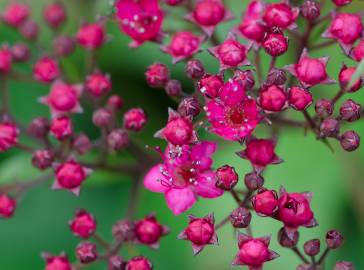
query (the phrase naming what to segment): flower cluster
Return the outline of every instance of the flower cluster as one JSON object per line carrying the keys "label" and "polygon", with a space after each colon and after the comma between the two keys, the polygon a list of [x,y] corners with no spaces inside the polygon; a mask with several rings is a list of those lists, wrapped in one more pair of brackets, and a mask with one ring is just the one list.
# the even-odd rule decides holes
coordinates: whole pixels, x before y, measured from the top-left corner
{"label": "flower cluster", "polygon": [[[320,255],[320,241],[316,239],[305,241],[302,253],[298,247],[299,231],[318,226],[311,203],[312,192],[286,191],[284,187],[267,188],[264,177],[266,168],[283,162],[276,147],[279,142],[278,129],[289,127],[310,131],[322,143],[332,149],[331,140],[337,140],[345,151],[351,152],[359,148],[360,136],[355,130],[345,129],[347,124],[359,120],[363,113],[361,105],[351,98],[337,104],[342,98],[360,90],[363,85],[362,70],[351,62],[362,62],[364,55],[364,44],[362,15],[342,11],[342,7],[350,4],[351,0],[332,0],[334,12],[323,14],[324,1],[305,0],[299,5],[287,0],[268,2],[261,0],[250,0],[239,22],[229,31],[224,40],[219,39],[216,29],[234,17],[224,0],[138,0],[115,0],[112,15],[82,23],[73,35],[60,35],[59,30],[68,18],[65,6],[57,1],[45,6],[42,13],[44,22],[54,33],[53,47],[31,62],[32,43],[37,42],[41,27],[32,17],[30,5],[13,1],[1,11],[1,22],[20,34],[27,41],[10,45],[4,43],[0,47],[0,79],[2,83],[2,105],[0,113],[0,152],[10,151],[14,148],[30,153],[32,165],[40,171],[40,175],[29,181],[0,186],[0,218],[9,218],[13,216],[20,194],[44,182],[53,181],[52,189],[62,189],[77,195],[95,170],[103,170],[131,177],[136,190],[142,185],[150,191],[163,194],[167,205],[174,215],[185,214],[203,199],[213,199],[223,196],[232,196],[237,205],[231,207],[225,218],[216,224],[214,214],[210,213],[203,217],[189,216],[185,228],[177,238],[191,242],[193,254],[197,255],[208,245],[216,245],[218,241],[218,230],[226,224],[237,230],[237,252],[231,264],[247,266],[251,270],[261,270],[266,263],[279,257],[278,252],[270,249],[271,236],[252,236],[251,225],[252,219],[271,218],[283,226],[277,233],[280,245],[290,249],[297,254],[301,261],[296,270],[321,270],[328,253],[342,245],[343,237],[337,230],[330,230],[326,236],[326,249]],[[168,118],[164,126],[154,134],[165,147],[156,146],[153,153],[134,142],[133,134],[143,131],[150,116],[140,107],[128,107],[120,96],[112,94],[113,84],[112,77],[99,68],[96,61],[98,52],[109,40],[106,25],[108,21],[116,23],[124,34],[131,38],[130,47],[137,48],[147,42],[157,44],[163,53],[169,56],[173,64],[184,65],[185,76],[193,82],[193,90],[187,92],[181,81],[175,79],[167,63],[155,62],[147,67],[145,73],[146,82],[151,88],[162,89],[177,105],[168,109]],[[160,223],[155,214],[150,214],[141,219],[135,219],[136,191],[131,194],[126,216],[112,226],[113,242],[105,241],[97,232],[96,218],[86,210],[78,210],[69,224],[71,232],[83,241],[74,249],[78,262],[71,262],[63,252],[58,255],[43,254],[46,270],[67,270],[80,269],[94,262],[105,260],[109,270],[152,270],[152,262],[142,254],[125,260],[120,254],[124,245],[144,245],[157,250],[162,239],[170,230]],[[49,117],[40,116],[32,120],[26,129],[12,116],[8,95],[8,80],[24,77],[49,88],[48,94],[37,100],[49,109]],[[250,162],[251,168],[241,179],[241,172],[230,164],[214,167],[214,154],[221,149],[220,140],[239,145],[240,151],[231,154]],[[337,43],[347,58],[353,60],[339,68],[336,82],[328,73],[329,60],[327,56],[313,57],[313,52]],[[73,53],[77,47],[84,51],[88,63],[80,80],[76,83],[67,76],[61,59]],[[94,140],[75,127],[74,114],[83,113],[85,100],[92,104],[92,122],[101,135]],[[169,31],[169,38],[165,32],[165,18],[170,15],[169,11],[177,8],[183,12],[180,19],[185,20],[189,27]],[[197,54],[207,51],[220,67],[213,72],[207,70]],[[123,151],[128,152],[135,161],[129,164],[110,162],[108,157]],[[316,93],[323,84],[338,90],[332,98],[316,98]],[[355,269],[350,262],[341,261],[336,263],[334,270]],[[30,77],[18,71],[17,66],[29,63],[32,67]],[[285,64],[281,56],[294,49],[295,57]],[[273,132],[271,136],[259,136],[257,129],[267,127]],[[24,144],[19,135],[32,137],[37,144]],[[294,111],[303,116],[301,121],[291,117]],[[311,37],[321,31],[324,41]],[[270,61],[266,68],[263,64],[262,57]],[[91,154],[98,153],[98,159],[93,159]]]}

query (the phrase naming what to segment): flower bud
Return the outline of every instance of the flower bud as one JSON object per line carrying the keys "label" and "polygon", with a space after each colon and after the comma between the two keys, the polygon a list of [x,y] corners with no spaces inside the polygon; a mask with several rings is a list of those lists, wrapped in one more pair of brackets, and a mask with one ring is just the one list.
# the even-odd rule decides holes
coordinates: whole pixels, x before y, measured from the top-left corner
{"label": "flower bud", "polygon": [[146,79],[149,86],[153,88],[163,88],[166,84],[168,81],[170,76],[168,67],[166,65],[158,63],[157,63],[150,65],[145,73]]}
{"label": "flower bud", "polygon": [[335,249],[339,248],[342,244],[344,239],[342,235],[339,231],[335,230],[331,230],[327,232],[326,237],[326,241],[327,247],[331,249]]}
{"label": "flower bud", "polygon": [[108,262],[108,270],[124,270],[126,265],[126,263],[122,257],[118,255],[114,255],[114,256],[109,257]]}
{"label": "flower bud", "polygon": [[48,119],[43,117],[39,117],[33,119],[28,127],[28,131],[30,134],[31,135],[37,138],[43,138],[48,134],[50,127],[50,125]]}
{"label": "flower bud", "polygon": [[72,135],[73,133],[72,123],[70,118],[66,116],[59,116],[61,117],[54,118],[51,123],[50,130],[50,131],[58,140],[62,140]]}
{"label": "flower bud", "polygon": [[45,270],[72,270],[72,266],[68,259],[68,257],[64,254],[62,254],[58,256],[53,256],[48,254],[44,254],[46,255],[43,255],[45,260],[46,260],[46,265]]}
{"label": "flower bud", "polygon": [[348,67],[345,65],[344,64],[340,71],[339,76],[339,82],[342,89],[349,92],[355,92],[359,90],[363,85],[361,78],[357,79],[350,88],[348,87],[352,77],[356,71],[356,67]]}
{"label": "flower bud", "polygon": [[165,139],[170,143],[174,145],[183,145],[188,143],[192,141],[193,139],[195,134],[191,120],[185,117],[184,117],[177,115],[177,116],[168,118],[168,122],[161,132],[162,133],[161,137]]}
{"label": "flower bud", "polygon": [[4,6],[2,12],[1,16],[1,20],[8,25],[14,27],[19,27],[29,16],[30,12],[30,8],[27,4],[21,3],[17,1],[13,1],[5,7]]}
{"label": "flower bud", "polygon": [[44,170],[50,167],[53,163],[54,159],[54,155],[52,151],[48,150],[37,150],[33,153],[32,162],[33,166],[41,170]]}
{"label": "flower bud", "polygon": [[356,150],[359,147],[360,143],[360,136],[354,131],[345,131],[340,137],[340,143],[343,149],[349,152]]}
{"label": "flower bud", "polygon": [[246,174],[244,178],[244,182],[247,188],[251,191],[253,191],[258,189],[262,187],[264,183],[264,178],[260,175],[254,172]]}
{"label": "flower bud", "polygon": [[311,93],[307,90],[303,88],[296,86],[292,86],[288,91],[288,101],[290,106],[296,110],[300,111],[304,111],[305,110],[312,104],[312,100],[313,100]]}
{"label": "flower bud", "polygon": [[277,211],[278,205],[278,200],[276,192],[272,190],[261,189],[256,195],[252,197],[251,201],[254,209],[258,215],[267,216],[271,216]]}
{"label": "flower bud", "polygon": [[162,51],[172,56],[173,63],[175,63],[190,57],[199,51],[199,48],[203,38],[188,31],[179,31],[174,34],[171,39],[170,43],[166,46],[162,46]]}
{"label": "flower bud", "polygon": [[205,73],[204,67],[200,60],[196,59],[193,59],[188,61],[185,67],[185,72],[187,76],[191,79],[195,80],[201,78]]}
{"label": "flower bud", "polygon": [[104,95],[111,90],[112,86],[112,83],[110,78],[109,75],[104,74],[99,71],[97,71],[87,76],[87,78],[85,84],[85,89],[92,95],[96,97],[99,97]]}
{"label": "flower bud", "polygon": [[309,256],[316,256],[320,251],[320,240],[318,239],[314,239],[312,240],[306,241],[304,244],[304,252]]}
{"label": "flower bud", "polygon": [[19,130],[18,129],[14,123],[8,122],[2,122],[4,123],[0,123],[0,152],[3,152],[9,149],[15,145],[18,141]]}
{"label": "flower bud", "polygon": [[84,47],[85,49],[92,50],[96,49],[102,46],[106,40],[106,36],[105,29],[103,23],[99,22],[95,22],[97,23],[86,23],[81,26],[78,31],[76,37],[78,42],[80,46]]}
{"label": "flower bud", "polygon": [[51,58],[47,56],[40,58],[35,64],[33,68],[33,77],[38,81],[44,83],[49,83],[53,81],[58,77],[60,76],[60,70],[57,61],[52,58]]}
{"label": "flower bud", "polygon": [[76,195],[78,195],[80,191],[80,188],[82,184],[86,179],[89,173],[89,170],[85,168],[75,161],[73,160],[69,160],[56,166],[55,170],[56,180],[53,186],[53,189],[65,189],[70,191]]}
{"label": "flower bud", "polygon": [[322,118],[324,118],[328,117],[332,115],[333,111],[334,110],[333,105],[331,101],[327,99],[321,99],[317,101],[315,105],[315,110],[318,116]]}
{"label": "flower bud", "polygon": [[221,88],[224,84],[223,78],[219,75],[215,75],[205,74],[198,82],[198,88],[201,93],[205,96],[209,98],[216,98],[218,95]]}
{"label": "flower bud", "polygon": [[200,104],[197,98],[193,97],[189,97],[187,98],[183,98],[178,107],[178,112],[180,115],[185,117],[192,116],[194,117],[198,115],[200,112],[201,111]]}
{"label": "flower bud", "polygon": [[166,85],[165,87],[165,91],[167,95],[173,97],[177,97],[181,95],[182,91],[182,85],[180,81],[176,80],[169,80]]}
{"label": "flower bud", "polygon": [[348,99],[341,105],[340,110],[340,115],[342,119],[346,121],[351,122],[358,120],[361,116],[361,105],[358,103],[357,103],[351,99]]}
{"label": "flower bud", "polygon": [[133,108],[124,113],[123,121],[124,127],[128,130],[134,131],[136,132],[140,131],[144,127],[147,122],[147,116],[144,111],[140,108]]}
{"label": "flower bud", "polygon": [[3,218],[9,218],[13,216],[16,206],[16,200],[12,198],[6,194],[0,194],[0,217]]}
{"label": "flower bud", "polygon": [[195,8],[193,12],[193,18],[196,23],[201,26],[206,27],[210,27],[215,26],[223,20],[225,16],[226,11],[224,6],[222,2],[218,1],[204,0],[202,1],[198,1],[195,6]]}
{"label": "flower bud", "polygon": [[88,136],[84,134],[79,134],[74,140],[72,145],[73,147],[73,149],[75,149],[79,155],[83,155],[87,153],[92,147],[92,143],[88,137]]}
{"label": "flower bud", "polygon": [[262,46],[267,53],[273,57],[276,57],[281,55],[285,53],[288,49],[288,38],[284,36],[282,32],[280,31],[273,31],[269,33],[265,36]]}
{"label": "flower bud", "polygon": [[279,86],[275,85],[271,85],[271,86],[266,87],[260,91],[258,102],[262,109],[269,112],[278,112],[284,109],[286,105],[287,97],[285,92],[283,88]]}
{"label": "flower bud", "polygon": [[66,18],[66,13],[65,8],[61,2],[54,2],[45,6],[44,10],[43,11],[43,17],[45,21],[50,27],[56,29],[57,27],[58,29],[61,24],[65,22]]}
{"label": "flower bud", "polygon": [[129,143],[129,136],[127,132],[123,129],[113,129],[115,130],[111,131],[107,137],[107,140],[108,148],[114,151],[119,151],[125,148]]}
{"label": "flower bud", "polygon": [[221,87],[219,94],[220,100],[224,102],[225,105],[232,106],[236,105],[242,102],[246,97],[245,91],[242,85],[237,81],[230,79]]}
{"label": "flower bud", "polygon": [[338,134],[340,130],[340,124],[338,120],[330,118],[328,118],[323,120],[320,126],[320,136],[327,137],[336,137]]}
{"label": "flower bud", "polygon": [[97,249],[96,244],[89,242],[83,242],[78,245],[76,249],[76,256],[79,261],[83,264],[87,264],[95,261],[98,257]]}
{"label": "flower bud", "polygon": [[4,46],[0,47],[0,74],[3,73],[5,74],[11,71],[12,65],[12,53],[8,47],[7,46]]}
{"label": "flower bud", "polygon": [[336,263],[333,270],[355,270],[354,266],[351,262],[345,261],[338,261],[340,262],[336,262]]}
{"label": "flower bud", "polygon": [[112,226],[112,232],[113,236],[117,241],[121,241],[126,242],[124,241],[129,241],[133,240],[135,235],[134,233],[134,229],[135,225],[133,222],[126,220],[121,220],[117,222]]}
{"label": "flower bud", "polygon": [[113,121],[113,116],[111,112],[107,109],[103,108],[97,109],[99,110],[94,111],[93,115],[92,120],[94,124],[95,125],[100,128],[105,128],[110,127]]}
{"label": "flower bud", "polygon": [[36,40],[38,36],[39,30],[38,24],[32,20],[29,19],[20,25],[19,30],[22,36],[27,39],[31,41],[32,41]]}
{"label": "flower bud", "polygon": [[286,73],[283,69],[274,68],[270,70],[267,76],[266,85],[281,85],[285,84],[286,80],[287,80]]}
{"label": "flower bud", "polygon": [[282,228],[281,228],[278,234],[278,240],[281,246],[289,248],[295,247],[297,245],[299,238],[299,233],[297,230],[293,231],[289,231],[289,233],[284,227]]}
{"label": "flower bud", "polygon": [[159,246],[159,242],[161,237],[167,234],[168,234],[169,230],[167,227],[161,225],[157,220],[154,215],[150,215],[141,220],[136,222],[134,227],[136,239],[139,243],[151,246],[151,247],[156,248]]}
{"label": "flower bud", "polygon": [[238,207],[240,208],[236,208],[230,215],[229,218],[231,223],[234,228],[244,228],[248,227],[251,221],[251,214],[249,210],[243,207]]}
{"label": "flower bud", "polygon": [[229,34],[227,39],[220,45],[216,47],[209,49],[209,52],[213,55],[218,59],[220,63],[221,69],[236,67],[247,64],[247,48],[237,40],[234,34]]}
{"label": "flower bud", "polygon": [[107,107],[113,111],[116,111],[121,109],[123,105],[123,100],[120,96],[116,95],[111,95],[108,99],[107,103]]}
{"label": "flower bud", "polygon": [[216,186],[221,189],[229,191],[230,190],[237,184],[238,180],[238,175],[235,170],[234,167],[232,167],[228,165],[225,165],[217,169],[216,174],[217,179]]}
{"label": "flower bud", "polygon": [[263,18],[264,22],[270,27],[278,27],[283,29],[287,28],[293,24],[297,18],[299,12],[300,11],[296,8],[291,7],[288,3],[284,2],[279,2],[281,3],[275,3],[267,5]]}
{"label": "flower bud", "polygon": [[30,56],[30,51],[29,47],[26,44],[22,43],[15,43],[11,48],[12,58],[13,56],[14,61],[21,62],[25,62],[29,60]]}
{"label": "flower bud", "polygon": [[70,221],[69,225],[72,232],[77,236],[83,238],[89,238],[96,230],[96,221],[92,215],[88,212],[84,210],[77,210],[74,219]]}
{"label": "flower bud", "polygon": [[125,270],[152,270],[153,267],[152,266],[151,262],[146,258],[142,256],[137,256],[139,257],[134,257],[126,263]]}
{"label": "flower bud", "polygon": [[238,82],[242,85],[243,89],[247,90],[251,90],[254,86],[255,82],[254,75],[252,71],[253,70],[246,70],[242,71],[238,69],[234,73],[233,80]]}
{"label": "flower bud", "polygon": [[76,46],[76,42],[74,38],[73,37],[65,36],[57,36],[53,41],[53,50],[56,55],[64,57],[70,55],[74,51]]}
{"label": "flower bud", "polygon": [[320,15],[320,7],[318,3],[316,1],[312,0],[305,0],[303,4],[301,5],[300,9],[302,16],[310,22],[312,22],[317,19]]}

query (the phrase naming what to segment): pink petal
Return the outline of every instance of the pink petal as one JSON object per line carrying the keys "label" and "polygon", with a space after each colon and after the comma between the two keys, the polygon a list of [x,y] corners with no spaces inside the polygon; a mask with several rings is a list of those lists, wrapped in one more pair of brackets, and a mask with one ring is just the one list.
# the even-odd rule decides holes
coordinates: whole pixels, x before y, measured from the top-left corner
{"label": "pink petal", "polygon": [[144,187],[153,192],[159,192],[163,193],[170,189],[169,188],[169,187],[165,185],[163,185],[163,181],[165,178],[161,173],[161,168],[163,169],[166,167],[162,164],[157,164],[148,171],[144,178]]}
{"label": "pink petal", "polygon": [[211,171],[207,172],[206,172],[200,176],[197,182],[196,189],[197,194],[202,197],[207,198],[215,198],[220,196],[223,194],[223,190],[220,189],[216,187],[216,178],[215,174]]}
{"label": "pink petal", "polygon": [[191,156],[193,160],[198,162],[198,165],[200,169],[205,170],[210,168],[212,164],[213,160],[212,161],[211,156],[216,150],[216,143],[207,141],[204,141],[192,147],[192,151]]}
{"label": "pink petal", "polygon": [[183,189],[172,189],[168,190],[165,194],[166,201],[168,206],[172,211],[174,215],[178,215],[188,210],[194,205],[196,201],[196,197],[193,191],[189,188],[185,188]]}

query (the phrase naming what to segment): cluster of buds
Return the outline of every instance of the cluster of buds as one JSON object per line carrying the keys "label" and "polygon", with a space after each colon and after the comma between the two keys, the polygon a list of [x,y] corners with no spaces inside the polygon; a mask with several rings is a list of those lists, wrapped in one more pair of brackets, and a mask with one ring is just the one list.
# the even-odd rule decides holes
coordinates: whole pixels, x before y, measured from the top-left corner
{"label": "cluster of buds", "polygon": [[[30,63],[33,44],[41,33],[41,25],[32,19],[30,6],[13,0],[1,13],[1,22],[20,33],[26,42],[0,45],[0,78],[3,82],[2,103],[0,114],[0,153],[16,148],[30,153],[32,165],[40,171],[40,176],[29,181],[0,186],[0,218],[9,218],[13,216],[19,196],[30,188],[54,178],[52,189],[64,189],[77,195],[94,170],[101,170],[130,176],[138,189],[139,181],[143,181],[144,187],[152,192],[163,193],[167,206],[174,215],[181,215],[192,209],[199,199],[214,199],[224,195],[231,196],[238,205],[231,208],[225,219],[215,225],[215,218],[212,213],[202,217],[188,215],[188,224],[177,238],[191,242],[193,254],[197,255],[208,245],[216,245],[218,241],[217,230],[226,224],[238,231],[237,240],[238,251],[231,264],[247,266],[251,270],[261,270],[264,264],[279,257],[278,253],[270,249],[271,236],[252,236],[251,219],[272,218],[284,226],[277,234],[280,245],[292,249],[302,261],[296,270],[320,270],[330,250],[339,248],[343,241],[342,235],[333,229],[326,234],[326,249],[318,259],[321,242],[317,239],[306,241],[303,246],[304,254],[298,249],[299,231],[317,226],[311,203],[312,193],[287,192],[284,188],[269,189],[265,184],[264,172],[268,166],[283,163],[275,148],[279,139],[277,130],[286,126],[311,131],[319,141],[331,147],[328,138],[337,139],[343,149],[350,152],[359,148],[360,136],[355,130],[342,130],[346,124],[359,120],[363,112],[362,105],[352,99],[344,100],[335,116],[335,107],[343,96],[360,91],[364,81],[357,66],[343,65],[337,75],[337,94],[331,98],[316,99],[315,94],[321,85],[336,83],[328,74],[328,57],[311,57],[311,52],[337,43],[345,56],[359,63],[364,57],[363,23],[361,15],[339,11],[340,7],[351,4],[351,0],[333,0],[332,4],[338,12],[322,14],[323,1],[305,0],[300,5],[284,0],[272,3],[261,0],[250,0],[239,23],[229,31],[224,40],[220,40],[216,33],[218,26],[234,18],[224,0],[197,0],[193,1],[173,0],[116,0],[113,4],[113,14],[81,25],[73,35],[59,35],[59,30],[68,19],[65,5],[56,2],[45,5],[42,18],[55,35],[50,49]],[[176,64],[184,65],[184,73],[194,84],[193,92],[183,91],[181,81],[173,78],[167,63],[156,62],[147,67],[145,74],[147,84],[152,88],[160,88],[177,103],[176,108],[169,108],[167,122],[154,136],[162,140],[166,146],[164,150],[156,146],[157,157],[134,142],[133,134],[142,131],[148,122],[147,114],[141,107],[132,107],[124,111],[124,100],[114,93],[112,77],[97,67],[98,50],[109,40],[106,25],[107,20],[117,23],[123,33],[131,38],[130,47],[135,48],[152,41]],[[169,229],[158,221],[155,215],[151,214],[139,220],[133,218],[136,193],[131,192],[127,217],[112,225],[113,240],[109,243],[97,234],[96,220],[87,210],[78,210],[68,225],[73,234],[82,239],[75,251],[78,262],[72,263],[64,252],[56,256],[44,253],[45,270],[68,270],[77,269],[105,259],[109,270],[152,270],[152,263],[145,256],[137,256],[126,260],[120,255],[125,243],[158,248],[162,237],[168,235]],[[10,111],[8,97],[8,80],[24,76],[12,67],[26,63],[32,66],[30,79],[49,88],[49,93],[38,100],[49,109],[49,117],[40,116],[32,120],[25,132]],[[234,154],[251,163],[251,170],[245,172],[243,184],[239,183],[241,172],[229,164],[215,168],[213,156],[218,150],[217,137],[245,148]],[[61,60],[72,54],[77,46],[84,51],[89,63],[78,83],[68,78]],[[92,104],[92,122],[100,134],[96,140],[75,128],[74,115],[83,112],[84,99]],[[163,31],[165,18],[178,6],[184,12],[182,19],[191,24],[187,29],[173,29],[167,42]],[[220,67],[216,72],[208,71],[197,57],[201,51],[207,51]],[[109,162],[108,155],[113,155],[125,150],[135,159],[133,164],[117,164]],[[282,56],[291,50],[297,44],[296,56],[285,65],[281,65]],[[257,136],[257,127],[268,126],[274,136]],[[354,269],[350,262],[340,261],[335,265],[334,270]],[[37,140],[37,146],[22,144],[20,134]],[[310,34],[320,32],[327,41],[316,42]],[[261,56],[270,60],[269,68],[262,67]],[[202,139],[201,129],[211,134],[210,140]],[[303,120],[292,118],[292,112],[300,112]],[[91,151],[99,153],[98,159],[92,162]],[[323,22],[329,23],[327,29],[322,28]],[[303,21],[300,29],[297,25],[298,19]]]}

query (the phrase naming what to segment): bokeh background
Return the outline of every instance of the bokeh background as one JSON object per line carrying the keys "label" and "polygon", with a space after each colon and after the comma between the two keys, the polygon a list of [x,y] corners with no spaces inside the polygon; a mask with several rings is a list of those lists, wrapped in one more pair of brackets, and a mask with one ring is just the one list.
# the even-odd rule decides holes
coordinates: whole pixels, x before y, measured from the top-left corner
{"label": "bokeh background", "polygon": [[[310,191],[314,193],[312,206],[320,226],[312,229],[302,229],[300,245],[310,238],[319,238],[323,240],[327,230],[333,228],[341,230],[346,238],[343,248],[330,254],[325,269],[332,269],[335,260],[352,260],[357,269],[364,269],[364,147],[353,153],[344,153],[336,141],[332,141],[335,151],[331,151],[311,134],[305,135],[303,129],[280,129],[277,153],[286,161],[278,166],[270,166],[265,174],[266,187],[277,189],[283,184],[289,191]],[[111,225],[125,215],[130,189],[130,182],[127,176],[97,172],[88,181],[79,198],[67,192],[50,190],[50,182],[40,187],[32,189],[21,198],[15,216],[9,220],[0,220],[0,269],[22,270],[27,269],[42,269],[45,265],[39,254],[44,250],[56,254],[62,251],[67,252],[71,259],[75,261],[74,250],[79,240],[70,233],[67,223],[73,216],[75,209],[86,208],[98,219],[98,232],[106,239],[111,240]],[[106,27],[112,39],[98,53],[98,65],[102,70],[111,74],[115,91],[125,99],[124,109],[139,105],[148,112],[150,120],[144,132],[134,136],[135,142],[154,145],[162,143],[152,138],[152,134],[164,124],[167,118],[167,107],[176,107],[175,103],[167,97],[163,90],[149,89],[143,75],[147,66],[156,60],[168,64],[172,70],[172,77],[181,80],[185,91],[192,91],[192,83],[184,76],[182,63],[172,66],[169,57],[161,53],[156,44],[146,44],[135,50],[128,49],[129,39],[122,34],[115,23],[109,22]],[[160,249],[156,251],[143,247],[122,249],[126,258],[143,253],[152,260],[156,269],[230,269],[230,263],[238,249],[234,233],[230,227],[225,227],[219,233],[220,246],[207,247],[198,257],[193,257],[190,245],[187,241],[176,241],[176,235],[186,226],[186,215],[174,217],[166,206],[163,196],[143,190],[138,205],[137,218],[154,211],[162,223],[168,225],[172,231],[170,235],[162,239]],[[46,107],[36,102],[37,97],[45,95],[49,89],[45,86],[29,81],[18,80],[10,83],[11,111],[20,122],[27,124],[33,117],[50,114]],[[63,33],[74,34],[81,21],[94,21],[97,15],[109,14],[110,8],[109,0],[65,0],[69,17],[68,23],[61,29]],[[266,270],[295,269],[299,261],[291,251],[278,246],[276,236],[281,224],[268,218],[261,218],[254,215],[252,225],[254,236],[273,234],[272,246],[282,257],[265,265]],[[25,180],[39,173],[31,166],[29,154],[14,150],[0,154],[0,183]],[[250,171],[250,165],[233,153],[240,149],[239,144],[226,143],[215,136],[201,133],[200,136],[219,142],[218,151],[215,156],[215,165],[233,164],[241,176]],[[214,212],[218,222],[236,206],[230,195],[226,195],[216,200],[201,200],[189,213],[199,216]],[[29,45],[33,48],[33,61],[49,49],[54,34],[42,23],[41,12],[46,0],[27,1],[31,4],[32,16],[42,25],[38,43]],[[83,81],[85,71],[85,52],[78,47],[75,54],[61,61],[67,76],[74,82]],[[338,45],[316,52],[311,55],[317,56],[330,55],[329,74],[336,79],[342,63],[353,65],[352,61],[343,56]],[[226,0],[228,6],[238,18],[218,27],[217,35],[222,41],[229,28],[237,24],[247,0]],[[166,30],[188,29],[192,26],[182,20],[182,8],[171,9],[165,25]],[[92,137],[97,137],[98,131],[90,121],[91,112],[86,109],[87,113],[75,116],[77,129],[85,132]],[[0,23],[0,42],[11,44],[22,38],[15,32]],[[335,95],[338,86],[317,86],[312,91],[316,99],[321,96],[331,97]],[[218,67],[215,59],[204,52],[199,55],[209,72],[216,72]],[[292,63],[296,44],[291,41],[289,52],[278,60],[277,67]],[[342,130],[354,129],[364,136],[364,124],[362,120],[352,125],[343,125]],[[344,9],[352,12],[364,11],[364,2],[355,0],[352,5]],[[350,97],[363,104],[363,89]],[[16,65],[15,70],[30,73],[30,65]],[[257,130],[257,136],[269,136],[269,129],[263,127]],[[88,267],[94,270],[106,269],[106,264],[101,263]],[[262,53],[265,70],[270,59]],[[0,12],[9,1],[0,0]],[[121,160],[129,158],[121,154],[112,158]],[[293,116],[301,120],[301,113],[289,112]],[[325,13],[330,6],[328,1]]]}

